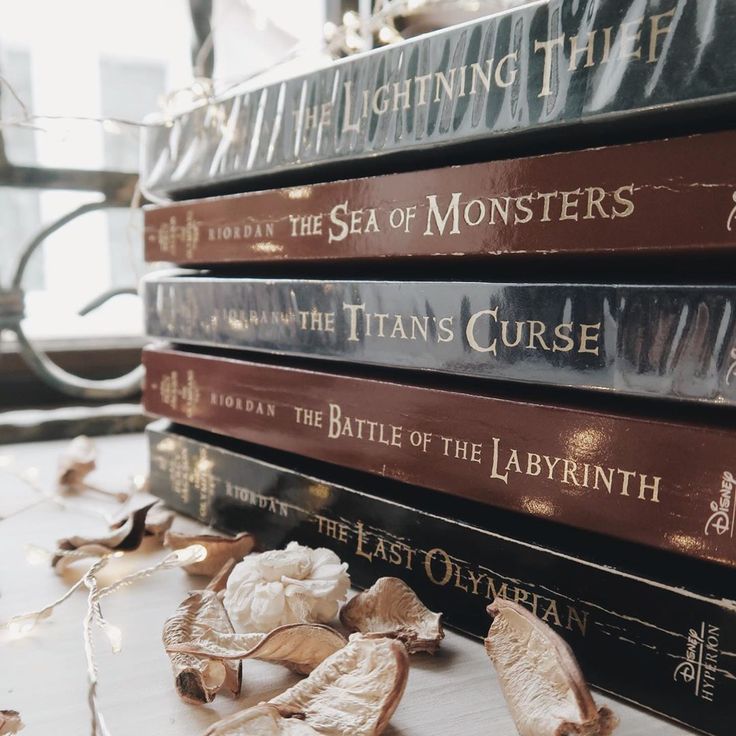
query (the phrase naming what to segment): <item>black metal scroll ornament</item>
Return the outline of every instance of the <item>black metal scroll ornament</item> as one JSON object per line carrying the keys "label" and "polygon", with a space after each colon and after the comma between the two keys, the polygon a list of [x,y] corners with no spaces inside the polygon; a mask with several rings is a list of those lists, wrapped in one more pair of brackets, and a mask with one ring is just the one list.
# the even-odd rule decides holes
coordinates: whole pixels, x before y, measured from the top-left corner
{"label": "black metal scroll ornament", "polygon": [[[46,238],[74,219],[89,212],[110,207],[129,206],[132,190],[129,185],[135,182],[135,177],[109,172],[73,172],[83,174],[95,174],[102,179],[107,179],[107,183],[126,184],[105,192],[105,200],[84,204],[61,217],[41,230],[26,246],[22,252],[9,288],[0,287],[0,330],[10,330],[16,334],[20,353],[33,371],[44,381],[65,394],[81,399],[116,400],[135,394],[140,390],[144,370],[140,365],[125,375],[115,378],[98,380],[86,379],[66,371],[56,364],[43,352],[32,344],[24,332],[22,324],[25,314],[24,305],[23,276],[33,254]],[[110,298],[122,293],[137,293],[137,289],[125,287],[105,292],[84,308],[79,314],[86,314],[102,305]],[[2,175],[17,167],[7,164],[0,168],[0,182],[8,179]],[[43,183],[38,182],[37,186],[43,187]],[[88,188],[80,185],[80,189]]]}

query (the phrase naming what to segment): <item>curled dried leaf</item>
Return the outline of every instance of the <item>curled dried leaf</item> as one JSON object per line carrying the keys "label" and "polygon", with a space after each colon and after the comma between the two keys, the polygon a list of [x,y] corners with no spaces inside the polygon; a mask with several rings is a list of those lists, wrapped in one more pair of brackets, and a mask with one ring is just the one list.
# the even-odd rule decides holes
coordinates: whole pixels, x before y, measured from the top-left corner
{"label": "curled dried leaf", "polygon": [[212,630],[208,631],[205,638],[179,644],[168,648],[169,652],[182,652],[226,660],[235,659],[257,659],[282,664],[301,674],[307,674],[328,657],[346,645],[347,641],[341,634],[328,626],[316,624],[290,624],[278,627],[267,634],[254,633],[242,634],[224,633]]}
{"label": "curled dried leaf", "polygon": [[87,482],[87,477],[96,467],[97,450],[94,442],[86,436],[80,435],[73,439],[59,458],[57,472],[57,489],[62,493],[87,490],[112,497],[121,502],[128,500],[130,493],[111,491],[98,487]]}
{"label": "curled dried leaf", "polygon": [[393,577],[384,577],[378,579],[372,587],[356,595],[340,611],[340,620],[349,631],[375,634],[398,639],[404,643],[409,653],[426,652],[434,655],[445,635],[441,622],[442,614],[430,611],[420,600],[412,589],[400,579]]}
{"label": "curled dried leaf", "polygon": [[17,710],[0,710],[0,736],[10,736],[17,733],[25,727]]}
{"label": "curled dried leaf", "polygon": [[155,536],[157,539],[164,538],[166,534],[171,527],[175,518],[175,513],[169,509],[162,503],[158,502],[151,508],[146,516],[145,525],[145,536]]}
{"label": "curled dried leaf", "polygon": [[134,498],[111,524],[109,532],[98,537],[71,536],[57,541],[57,549],[63,551],[74,551],[78,554],[74,557],[67,557],[57,554],[52,557],[52,566],[60,572],[65,565],[74,560],[86,556],[99,556],[116,551],[132,551],[139,547],[144,535],[146,518],[149,510],[156,502],[155,498],[142,496]]}
{"label": "curled dried leaf", "polygon": [[191,593],[180,605],[174,615],[165,622],[161,638],[170,658],[177,691],[184,701],[196,704],[210,703],[219,691],[226,689],[234,695],[240,694],[242,678],[241,662],[226,661],[180,652],[169,651],[171,647],[188,641],[205,639],[212,630],[233,633],[233,629],[218,593],[223,587],[235,561],[231,560],[226,563],[207,589]]}
{"label": "curled dried leaf", "polygon": [[58,458],[57,481],[59,486],[62,490],[66,488],[73,488],[84,482],[85,478],[96,468],[96,460],[97,454],[94,442],[88,436],[80,435],[73,439]]}
{"label": "curled dried leaf", "polygon": [[405,647],[397,641],[383,637],[372,638],[354,634],[346,645],[324,661],[305,679],[270,701],[242,711],[211,726],[204,736],[345,736],[376,736],[384,731],[403,694],[408,676],[408,657]]}
{"label": "curled dried leaf", "polygon": [[520,736],[609,736],[618,724],[616,716],[606,707],[597,708],[571,649],[550,627],[519,604],[497,598],[487,609],[494,618],[484,645],[497,671],[501,687]]}
{"label": "curled dried leaf", "polygon": [[165,536],[164,541],[165,546],[175,550],[187,547],[193,544],[203,545],[207,550],[207,556],[203,561],[189,565],[184,568],[188,573],[212,576],[218,571],[227,560],[233,558],[239,561],[251,552],[255,546],[255,539],[251,534],[241,533],[234,537],[210,534],[189,535],[168,531]]}

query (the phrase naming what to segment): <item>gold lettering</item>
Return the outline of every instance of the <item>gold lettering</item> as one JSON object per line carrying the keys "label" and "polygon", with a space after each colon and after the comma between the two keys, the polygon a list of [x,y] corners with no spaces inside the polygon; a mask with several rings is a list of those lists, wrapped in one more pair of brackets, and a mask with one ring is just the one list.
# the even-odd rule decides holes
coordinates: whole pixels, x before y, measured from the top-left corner
{"label": "gold lettering", "polygon": [[[632,58],[641,59],[641,45],[635,45],[639,42],[641,34],[641,24],[645,18],[641,17],[632,21],[622,23],[620,27],[620,38],[619,59]],[[634,34],[630,33],[630,27],[637,27],[640,29]]]}
{"label": "gold lettering", "polygon": [[516,61],[518,57],[516,51],[505,56],[501,59],[496,67],[494,78],[497,86],[503,88],[511,86],[516,79],[517,71],[516,67],[511,68],[507,77],[503,79],[502,74],[503,67],[511,60]]}
{"label": "gold lettering", "polygon": [[652,15],[650,19],[651,24],[649,41],[649,51],[647,63],[654,63],[657,59],[657,49],[659,36],[668,34],[671,28],[669,22],[666,26],[660,27],[660,20],[666,18],[673,19],[675,12],[675,8],[670,9],[672,10],[660,14]]}
{"label": "gold lettering", "polygon": [[647,484],[646,479],[649,477],[645,474],[640,475],[640,490],[638,498],[642,500],[646,500],[646,492],[651,490],[651,501],[657,503],[659,502],[659,485],[661,478],[657,476],[653,476],[652,482]]}
{"label": "gold lettering", "polygon": [[[378,115],[384,114],[389,109],[389,102],[387,98],[389,91],[388,85],[381,85],[373,93],[371,105],[373,112]],[[379,98],[383,95],[383,99],[379,107]]]}
{"label": "gold lettering", "polygon": [[[590,353],[595,355],[599,354],[598,342],[600,335],[599,331],[601,327],[601,322],[593,324],[580,324],[580,342],[579,353]],[[588,343],[593,343],[596,347],[591,347]]]}
{"label": "gold lettering", "polygon": [[555,46],[562,46],[565,37],[564,34],[556,38],[545,41],[535,41],[534,53],[544,50],[543,75],[543,81],[541,90],[537,97],[545,97],[551,94],[552,51]]}
{"label": "gold lettering", "polygon": [[397,111],[399,107],[399,99],[403,100],[403,109],[410,109],[410,97],[411,81],[410,79],[406,79],[403,84],[404,88],[400,93],[399,89],[401,84],[397,82],[393,83],[393,110]]}
{"label": "gold lettering", "polygon": [[[424,562],[425,572],[428,578],[436,585],[443,586],[447,584],[452,577],[453,571],[453,564],[448,554],[440,548],[433,548],[427,552]],[[444,566],[444,577],[435,577],[432,567],[432,562],[436,556],[440,557],[441,561]]]}
{"label": "gold lettering", "polygon": [[587,35],[586,45],[578,49],[578,36],[570,36],[570,60],[568,70],[572,71],[576,70],[578,62],[579,54],[586,53],[586,61],[584,68],[590,67],[594,65],[594,44],[596,35],[596,31],[594,30]]}
{"label": "gold lettering", "polygon": [[478,352],[496,354],[496,339],[492,340],[488,346],[484,347],[479,344],[475,337],[474,331],[476,323],[481,316],[487,315],[496,321],[498,308],[481,310],[473,314],[469,319],[466,328],[466,337],[470,346]]}
{"label": "gold lettering", "polygon": [[443,72],[435,72],[435,78],[436,82],[435,87],[435,95],[434,102],[440,102],[440,89],[443,88],[448,98],[452,99],[455,74],[456,70],[454,67],[449,70],[449,80]]}
{"label": "gold lettering", "polygon": [[493,59],[491,59],[486,61],[487,67],[487,76],[483,71],[481,67],[478,63],[471,63],[471,84],[470,95],[474,95],[477,93],[476,84],[478,77],[487,93],[490,89],[491,74]]}

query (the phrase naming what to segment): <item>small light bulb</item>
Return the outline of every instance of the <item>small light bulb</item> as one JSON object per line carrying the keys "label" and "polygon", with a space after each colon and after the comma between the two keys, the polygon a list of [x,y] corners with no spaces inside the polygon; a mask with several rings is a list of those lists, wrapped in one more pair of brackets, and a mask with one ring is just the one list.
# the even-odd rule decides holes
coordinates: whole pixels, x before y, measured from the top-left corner
{"label": "small light bulb", "polygon": [[140,474],[134,475],[131,481],[131,485],[134,491],[137,492],[144,490],[147,484],[147,476]]}
{"label": "small light bulb", "polygon": [[40,565],[47,564],[51,561],[52,556],[47,550],[39,546],[32,544],[26,544],[25,547],[26,559],[29,564],[34,565]]}
{"label": "small light bulb", "polygon": [[381,42],[385,44],[394,43],[398,41],[403,40],[400,34],[396,30],[389,26],[383,26],[380,30],[378,35]]}
{"label": "small light bulb", "polygon": [[111,645],[112,652],[116,654],[120,652],[122,648],[122,632],[120,628],[113,624],[105,622],[102,628]]}
{"label": "small light bulb", "polygon": [[39,472],[38,468],[34,467],[28,467],[23,471],[22,476],[25,480],[32,483],[38,480],[39,476]]}
{"label": "small light bulb", "polygon": [[195,544],[173,552],[170,556],[171,564],[182,566],[200,562],[204,560],[207,556],[207,550],[202,544]]}
{"label": "small light bulb", "polygon": [[345,39],[347,47],[352,50],[358,50],[362,48],[363,44],[363,40],[361,36],[354,30],[351,29],[347,31]]}
{"label": "small light bulb", "polygon": [[34,629],[39,619],[37,614],[17,616],[9,621],[8,628],[11,637],[18,638],[25,636]]}
{"label": "small light bulb", "polygon": [[120,134],[122,131],[121,127],[116,121],[109,119],[104,119],[102,122],[102,127],[105,132],[111,134]]}

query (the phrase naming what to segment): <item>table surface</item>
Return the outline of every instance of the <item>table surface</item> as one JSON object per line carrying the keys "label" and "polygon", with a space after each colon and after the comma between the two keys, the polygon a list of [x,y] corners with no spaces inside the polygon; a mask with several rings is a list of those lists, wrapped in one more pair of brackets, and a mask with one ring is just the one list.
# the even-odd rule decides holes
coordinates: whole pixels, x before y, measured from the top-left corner
{"label": "table surface", "polygon": [[[112,655],[105,638],[95,637],[99,673],[98,698],[111,736],[196,736],[217,719],[275,695],[296,681],[297,677],[277,665],[251,661],[244,663],[243,691],[236,700],[222,695],[206,706],[187,705],[176,696],[168,660],[161,643],[161,627],[189,590],[204,587],[204,580],[170,569],[121,590],[104,600],[104,615],[123,630],[123,651]],[[101,533],[106,526],[95,510],[113,511],[116,504],[84,497],[67,498],[64,507],[43,499],[14,473],[30,471],[42,487],[51,490],[57,461],[66,441],[0,446],[0,621],[43,606],[58,597],[88,568],[82,560],[60,577],[46,565],[30,566],[24,546],[29,543],[53,549],[57,539],[72,534]],[[80,590],[24,638],[10,639],[6,631],[0,632],[0,709],[18,709],[26,726],[22,736],[83,736],[90,733],[82,629],[87,597]],[[497,678],[480,642],[449,632],[437,656],[414,655],[407,690],[385,736],[482,736],[513,736],[517,733],[498,687]],[[93,477],[99,486],[124,489],[132,475],[146,472],[147,457],[143,435],[127,435],[97,439],[98,468]],[[598,694],[597,701],[609,703],[621,720],[618,736],[681,736],[690,732]],[[131,571],[151,565],[165,554],[151,539],[139,550],[111,563],[99,575],[100,584],[106,584]],[[195,522],[179,516],[173,525],[177,529],[197,529]]]}

